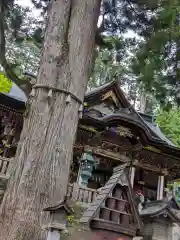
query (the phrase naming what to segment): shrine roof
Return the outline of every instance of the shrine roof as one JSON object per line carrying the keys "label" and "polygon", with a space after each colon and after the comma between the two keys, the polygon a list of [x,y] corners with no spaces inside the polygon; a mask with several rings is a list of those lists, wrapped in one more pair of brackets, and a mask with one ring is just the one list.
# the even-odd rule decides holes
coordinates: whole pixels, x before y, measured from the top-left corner
{"label": "shrine roof", "polygon": [[86,92],[86,97],[88,97],[97,93],[100,94],[98,93],[107,89],[107,88],[111,88],[114,84],[114,81],[110,81],[112,82],[109,82],[105,84],[93,89]]}
{"label": "shrine roof", "polygon": [[14,83],[13,82],[11,89],[9,93],[0,93],[0,107],[1,109],[5,109],[14,112],[18,112],[22,114],[24,111],[25,107],[25,103],[27,100],[26,96],[22,90]]}
{"label": "shrine roof", "polygon": [[87,91],[85,95],[84,101],[91,102],[96,102],[97,98],[103,95],[101,94],[107,93],[107,92],[112,90],[117,96],[117,97],[121,99],[121,104],[122,102],[123,107],[130,108],[133,110],[133,108],[130,103],[128,99],[128,97],[121,88],[121,85],[119,80],[114,80],[110,82],[96,88],[90,91]]}
{"label": "shrine roof", "polygon": [[[121,102],[121,103],[124,108],[124,110],[121,107],[121,112],[118,112],[111,114],[111,117],[115,116],[119,113],[119,117],[121,114],[121,118],[124,114],[124,117],[128,117],[128,119],[135,122],[139,122],[140,124],[145,126],[151,133],[152,139],[153,139],[162,143],[169,146],[177,148],[176,147],[176,145],[171,141],[163,134],[161,130],[153,121],[153,117],[149,115],[137,112],[131,105],[128,99],[128,98],[121,88],[120,83],[120,81],[115,80],[88,92],[85,95],[85,102],[95,102],[102,94],[107,93],[107,92],[112,90],[117,96]],[[9,102],[12,102],[12,109],[14,104],[16,106],[18,101],[21,105],[26,103],[27,99],[27,98],[23,91],[14,83],[13,84],[10,92],[6,94],[0,94],[9,98]],[[35,79],[37,77],[27,72],[26,71],[25,75],[31,78]],[[127,110],[130,109],[131,114],[127,114],[123,113],[123,111]],[[7,98],[4,102],[0,101],[5,105],[7,104]],[[15,100],[15,103],[13,104],[13,100]],[[14,106],[15,109],[17,107],[15,106]]]}
{"label": "shrine roof", "polygon": [[163,201],[153,201],[155,202],[150,202],[146,203],[146,204],[142,210],[141,209],[140,215],[143,216],[148,216],[146,215],[150,216],[148,215],[158,214],[162,212],[167,206],[167,204]]}
{"label": "shrine roof", "polygon": [[128,99],[128,98],[121,88],[120,83],[119,81],[113,81],[109,83],[108,83],[93,90],[85,94],[85,101],[89,103],[95,102],[97,99],[102,97],[103,95],[109,91],[114,91],[115,94],[121,104],[121,106],[119,110],[117,110],[111,114],[107,115],[102,118],[106,119],[110,118],[112,119],[113,117],[117,118],[118,113],[122,118],[123,116],[131,121],[138,123],[145,126],[144,127],[150,132],[152,141],[153,140],[155,140],[155,142],[161,142],[161,143],[171,147],[177,148],[176,145],[165,136],[157,124],[155,124],[154,120],[154,116],[153,116],[136,111]]}
{"label": "shrine roof", "polygon": [[143,218],[147,218],[149,220],[153,218],[160,217],[160,216],[164,217],[165,216],[169,217],[172,221],[178,223],[180,226],[180,220],[179,211],[180,209],[174,198],[173,198],[169,200],[166,199],[154,201],[149,202],[145,203],[144,207],[143,208],[140,212],[140,216]]}
{"label": "shrine roof", "polygon": [[67,214],[72,214],[73,212],[73,210],[68,206],[70,205],[68,205],[66,200],[63,200],[58,203],[49,207],[44,208],[43,211],[55,212],[61,209],[64,209],[65,210]]}
{"label": "shrine roof", "polygon": [[140,115],[140,116],[144,122],[152,132],[152,137],[157,140],[161,140],[165,142],[169,145],[176,147],[176,145],[165,136],[159,127],[155,122],[154,124],[154,116],[146,114],[139,112],[136,113]]}
{"label": "shrine roof", "polygon": [[27,98],[24,92],[14,83],[12,83],[12,85],[11,89],[9,93],[3,93],[3,95],[5,95],[11,98],[25,103],[27,100]]}
{"label": "shrine roof", "polygon": [[158,140],[159,139],[163,140],[165,142],[169,145],[176,147],[176,145],[165,136],[159,127],[159,126],[153,123],[150,123],[146,121],[145,122],[147,125],[151,130],[154,134],[155,136],[154,138]]}

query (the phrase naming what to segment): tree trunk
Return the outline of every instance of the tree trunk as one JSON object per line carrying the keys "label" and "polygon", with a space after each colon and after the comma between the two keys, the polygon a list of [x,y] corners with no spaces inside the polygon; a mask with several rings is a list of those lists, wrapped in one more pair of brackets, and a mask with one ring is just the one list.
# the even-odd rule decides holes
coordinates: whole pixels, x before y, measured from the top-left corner
{"label": "tree trunk", "polygon": [[144,91],[142,90],[141,89],[140,96],[140,105],[139,110],[141,113],[145,113],[146,105],[146,101],[147,97]]}
{"label": "tree trunk", "polygon": [[[35,97],[32,100],[28,117],[25,121],[15,160],[15,167],[9,182],[8,188],[4,197],[0,212],[0,240],[45,240],[45,235],[41,227],[46,217],[42,211],[44,207],[48,206],[57,202],[64,198],[67,188],[70,164],[72,157],[73,145],[79,117],[78,112],[80,103],[72,97],[70,103],[67,103],[67,94],[53,90],[52,97],[48,96],[49,91],[44,88],[37,88]],[[50,5],[48,15],[49,16],[47,26],[43,51],[37,80],[37,84],[49,85],[60,89],[64,89],[74,94],[78,99],[83,100],[90,72],[94,50],[95,34],[100,6],[100,0],[53,0]]]}

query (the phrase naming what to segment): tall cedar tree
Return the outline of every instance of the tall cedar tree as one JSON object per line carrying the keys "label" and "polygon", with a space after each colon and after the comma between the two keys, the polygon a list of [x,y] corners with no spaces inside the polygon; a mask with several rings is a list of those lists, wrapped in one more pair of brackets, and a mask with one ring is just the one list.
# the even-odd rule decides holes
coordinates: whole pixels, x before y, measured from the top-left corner
{"label": "tall cedar tree", "polygon": [[[45,234],[42,229],[43,222],[46,218],[42,212],[42,208],[56,203],[63,199],[66,194],[70,165],[72,157],[72,150],[79,117],[80,102],[83,100],[91,68],[94,51],[96,27],[100,9],[100,0],[54,0],[49,4],[47,26],[44,39],[44,45],[42,53],[39,71],[37,79],[37,84],[43,86],[36,89],[34,97],[31,97],[31,101],[28,119],[25,119],[23,130],[15,159],[14,170],[11,176],[7,190],[4,197],[0,212],[0,240],[45,240]],[[71,97],[71,102],[67,101],[68,95],[60,90],[69,92],[76,96],[77,100]],[[54,87],[53,91],[47,89],[47,86]]]}

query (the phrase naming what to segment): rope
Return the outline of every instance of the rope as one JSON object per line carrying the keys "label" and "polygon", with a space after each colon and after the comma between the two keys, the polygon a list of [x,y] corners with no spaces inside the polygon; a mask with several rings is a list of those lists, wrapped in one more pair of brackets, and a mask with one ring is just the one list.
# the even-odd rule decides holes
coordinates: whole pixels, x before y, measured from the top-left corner
{"label": "rope", "polygon": [[33,94],[34,95],[33,89],[41,88],[48,89],[49,91],[48,96],[51,97],[52,95],[52,91],[57,92],[63,93],[67,95],[69,95],[76,101],[80,104],[83,104],[83,101],[79,99],[79,98],[69,91],[68,91],[64,89],[58,88],[43,84],[35,84],[33,87],[31,95]]}

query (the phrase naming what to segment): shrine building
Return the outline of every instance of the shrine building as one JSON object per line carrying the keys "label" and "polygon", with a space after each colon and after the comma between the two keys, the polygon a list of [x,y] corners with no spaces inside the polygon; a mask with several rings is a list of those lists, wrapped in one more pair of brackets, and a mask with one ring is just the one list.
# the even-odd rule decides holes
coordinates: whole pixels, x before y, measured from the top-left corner
{"label": "shrine building", "polygon": [[[145,239],[162,239],[174,240],[179,238],[175,238],[174,231],[180,237],[179,228],[180,223],[179,212],[179,203],[174,193],[168,190],[168,183],[172,182],[180,178],[180,149],[164,135],[155,122],[155,117],[137,112],[130,103],[127,97],[122,90],[118,81],[113,81],[85,94],[83,115],[79,122],[69,179],[69,184],[67,194],[67,198],[83,203],[87,209],[81,219],[82,224],[88,225],[91,229],[111,231],[122,235],[123,239],[131,239],[137,236],[141,236]],[[23,124],[23,115],[25,111],[27,98],[21,90],[14,84],[9,94],[0,94],[0,178],[8,180],[12,163],[16,150]],[[0,183],[0,194],[3,188]]]}

